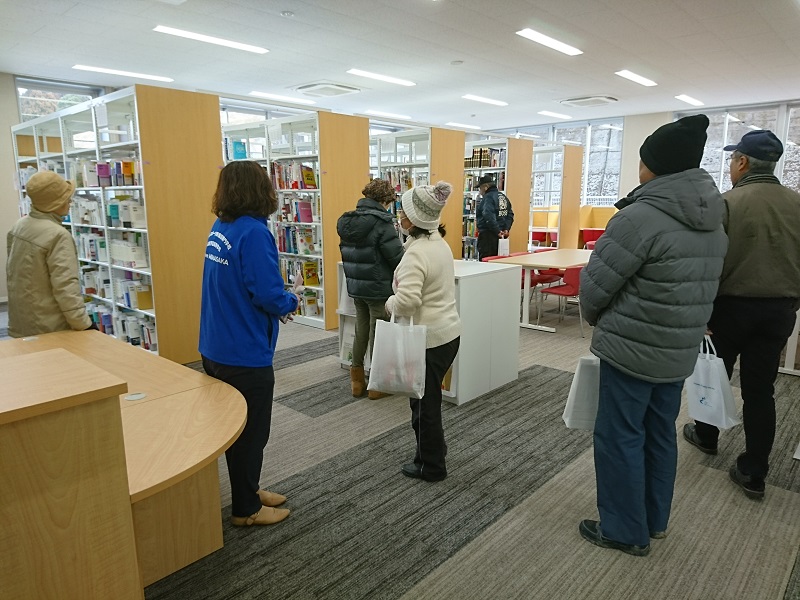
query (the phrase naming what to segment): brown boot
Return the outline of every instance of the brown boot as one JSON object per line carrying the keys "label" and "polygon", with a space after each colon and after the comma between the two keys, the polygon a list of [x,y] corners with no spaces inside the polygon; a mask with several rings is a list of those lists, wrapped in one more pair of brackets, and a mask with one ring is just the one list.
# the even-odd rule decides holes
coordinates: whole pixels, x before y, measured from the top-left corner
{"label": "brown boot", "polygon": [[364,371],[364,367],[350,367],[351,383],[352,396],[358,398],[363,397],[366,391],[366,384]]}
{"label": "brown boot", "polygon": [[368,391],[368,398],[372,400],[375,400],[391,396],[392,394],[376,391],[372,390]]}

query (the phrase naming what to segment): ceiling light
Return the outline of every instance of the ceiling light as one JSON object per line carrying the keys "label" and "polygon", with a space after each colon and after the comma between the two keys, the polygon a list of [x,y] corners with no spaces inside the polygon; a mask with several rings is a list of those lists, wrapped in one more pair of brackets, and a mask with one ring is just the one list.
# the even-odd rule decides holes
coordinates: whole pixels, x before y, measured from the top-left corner
{"label": "ceiling light", "polygon": [[704,103],[694,98],[684,94],[680,94],[682,95],[675,96],[676,99],[694,106],[703,106]]}
{"label": "ceiling light", "polygon": [[73,69],[103,73],[150,80],[165,82],[173,82],[174,79],[166,77],[138,73],[112,69],[82,65],[73,65]]}
{"label": "ceiling light", "polygon": [[284,10],[279,14],[283,17],[289,18],[294,17],[294,13],[293,12],[288,10]]}
{"label": "ceiling light", "polygon": [[416,84],[408,80],[401,79],[385,75],[378,74],[353,68],[347,71],[347,73],[359,76],[396,84],[406,86],[415,86]]}
{"label": "ceiling light", "polygon": [[470,94],[462,95],[462,98],[475,101],[489,104],[499,106],[506,106],[509,104],[506,102],[492,99],[474,95]]}
{"label": "ceiling light", "polygon": [[571,119],[572,117],[562,114],[549,111],[539,111],[538,114],[545,116],[563,119]]}
{"label": "ceiling light", "polygon": [[742,120],[730,114],[727,114],[726,117],[729,121],[740,122]]}
{"label": "ceiling light", "polygon": [[241,50],[259,54],[266,54],[268,50],[261,47],[250,45],[215,37],[174,28],[158,25],[152,30],[154,31],[180,37]]}
{"label": "ceiling light", "polygon": [[644,86],[655,86],[658,84],[651,80],[632,72],[628,70],[622,70],[614,73],[617,75]]}
{"label": "ceiling light", "polygon": [[464,124],[453,122],[448,122],[444,125],[455,127],[480,130],[482,128],[481,127],[473,125]]}
{"label": "ceiling light", "polygon": [[268,93],[257,91],[251,91],[249,95],[263,98],[277,100],[281,101],[294,103],[307,105],[311,105],[315,104],[315,101],[311,100],[292,97]]}
{"label": "ceiling light", "polygon": [[581,50],[571,46],[528,28],[516,32],[516,34],[548,47],[568,55],[573,56],[579,55],[583,53]]}
{"label": "ceiling light", "polygon": [[541,136],[519,132],[515,134],[520,137],[523,137],[536,139],[540,139]]}
{"label": "ceiling light", "polygon": [[410,120],[411,118],[410,116],[391,113],[373,110],[368,110],[364,113],[371,115],[389,118],[405,120]]}

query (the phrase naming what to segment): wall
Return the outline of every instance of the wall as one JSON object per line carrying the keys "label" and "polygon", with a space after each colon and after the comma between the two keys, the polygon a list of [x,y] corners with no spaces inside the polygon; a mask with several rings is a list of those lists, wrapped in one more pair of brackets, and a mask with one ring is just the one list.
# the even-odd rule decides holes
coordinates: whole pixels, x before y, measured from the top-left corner
{"label": "wall", "polygon": [[0,239],[2,243],[2,251],[0,265],[0,301],[6,302],[7,298],[6,269],[6,235],[19,217],[18,204],[18,194],[14,187],[14,175],[16,167],[14,159],[10,128],[19,123],[19,114],[13,74],[0,73]]}
{"label": "wall", "polygon": [[622,198],[639,185],[638,169],[639,163],[639,149],[647,136],[660,126],[673,121],[673,112],[668,112],[639,115],[624,117],[623,143],[622,147],[619,194]]}

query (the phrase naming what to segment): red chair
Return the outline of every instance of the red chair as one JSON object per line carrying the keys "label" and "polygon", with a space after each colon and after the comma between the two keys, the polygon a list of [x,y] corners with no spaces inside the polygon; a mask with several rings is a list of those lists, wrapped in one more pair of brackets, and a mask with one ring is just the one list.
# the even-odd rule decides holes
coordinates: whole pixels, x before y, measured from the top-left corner
{"label": "red chair", "polygon": [[[563,320],[566,307],[566,299],[572,297],[578,298],[579,294],[580,278],[580,273],[583,267],[572,267],[566,269],[563,278],[564,283],[559,286],[550,287],[541,289],[539,293],[542,298],[538,305],[537,316],[537,326],[539,323],[543,307],[543,295],[550,294],[559,296],[559,323]],[[579,301],[578,304],[580,328],[582,337],[585,337],[584,333],[581,307]]]}
{"label": "red chair", "polygon": [[596,242],[597,241],[588,241],[587,243],[586,241],[585,248],[588,249],[592,250],[595,248]]}
{"label": "red chair", "polygon": [[[561,272],[556,269],[548,269],[548,270],[536,272],[532,270],[530,274],[530,284],[531,288],[535,288],[538,285],[551,284],[557,282],[561,279]],[[481,261],[488,262],[507,257],[501,256],[491,256],[482,258]],[[519,256],[529,254],[529,252],[516,252],[509,255],[510,256]],[[523,272],[521,282],[521,287],[524,288],[524,269]],[[543,251],[552,250],[553,248],[538,250]]]}
{"label": "red chair", "polygon": [[599,238],[605,231],[605,229],[595,228],[588,228],[582,230],[582,235],[585,245],[583,246],[587,249],[593,249],[596,242]]}
{"label": "red chair", "polygon": [[547,232],[540,232],[532,232],[531,241],[536,242],[538,246],[546,243],[547,239]]}

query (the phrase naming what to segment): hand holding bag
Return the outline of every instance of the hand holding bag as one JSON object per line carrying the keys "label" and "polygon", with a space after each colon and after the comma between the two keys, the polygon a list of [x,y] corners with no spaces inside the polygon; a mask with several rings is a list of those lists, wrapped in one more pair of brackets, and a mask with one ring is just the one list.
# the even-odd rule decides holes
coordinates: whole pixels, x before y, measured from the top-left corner
{"label": "hand holding bag", "polygon": [[594,429],[599,400],[600,366],[600,360],[597,356],[589,355],[580,358],[578,362],[562,418],[568,428],[588,430]]}
{"label": "hand holding bag", "polygon": [[401,394],[418,399],[424,395],[426,370],[425,358],[426,354],[426,339],[427,327],[423,325],[413,325],[413,317],[410,325],[397,324],[393,313],[390,321],[377,320],[376,324],[371,361],[368,390],[394,394]]}
{"label": "hand holding bag", "polygon": [[715,426],[721,429],[728,429],[740,423],[737,415],[735,402],[730,384],[723,360],[716,356],[716,351],[711,341],[710,336],[706,335],[693,373],[686,381],[686,386],[688,401],[688,414],[692,419]]}

